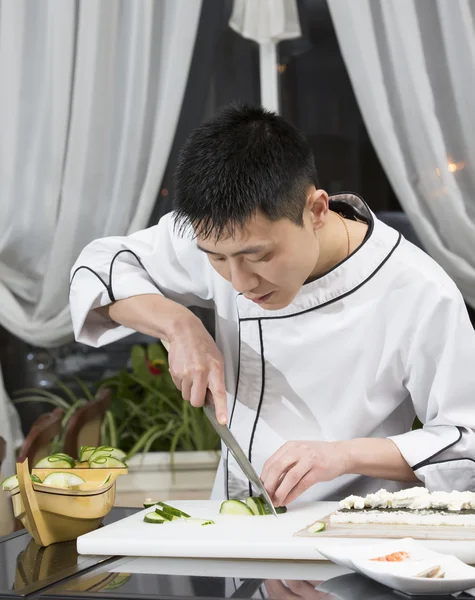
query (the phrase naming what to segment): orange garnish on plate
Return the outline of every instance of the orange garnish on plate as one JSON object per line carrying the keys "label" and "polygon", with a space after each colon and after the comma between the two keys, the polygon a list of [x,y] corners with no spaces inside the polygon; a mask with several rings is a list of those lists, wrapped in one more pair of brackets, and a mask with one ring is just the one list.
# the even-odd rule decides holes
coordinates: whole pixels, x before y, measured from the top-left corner
{"label": "orange garnish on plate", "polygon": [[380,557],[370,559],[371,561],[390,562],[401,562],[405,560],[409,559],[409,553],[405,552],[396,552]]}

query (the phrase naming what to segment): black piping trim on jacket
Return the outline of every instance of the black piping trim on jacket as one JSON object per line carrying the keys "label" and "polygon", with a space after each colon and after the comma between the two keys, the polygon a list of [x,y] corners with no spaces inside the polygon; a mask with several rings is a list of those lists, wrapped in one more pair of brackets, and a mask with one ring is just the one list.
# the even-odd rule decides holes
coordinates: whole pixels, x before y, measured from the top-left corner
{"label": "black piping trim on jacket", "polygon": [[469,461],[473,463],[475,463],[475,459],[474,459],[467,457],[463,457],[459,458],[454,458],[445,460],[435,461],[430,463],[424,466],[429,466],[447,463],[453,462],[464,461]]}
{"label": "black piping trim on jacket", "polygon": [[[461,439],[463,434],[461,426],[455,426],[458,430],[459,434],[457,439],[449,444],[445,447],[438,451],[428,458],[418,463],[412,467],[413,472],[414,471],[430,464],[437,464],[435,463],[431,463],[431,460],[445,451],[450,448],[457,444]],[[439,462],[445,462],[444,460]]]}
{"label": "black piping trim on jacket", "polygon": [[[265,357],[263,340],[262,325],[260,318],[258,321],[259,334],[261,357],[261,390],[259,402],[257,409],[250,440],[248,458],[252,465],[252,448],[257,425],[259,418],[264,396],[265,386]],[[253,496],[251,483],[249,481],[249,496]]]}
{"label": "black piping trim on jacket", "polygon": [[76,275],[79,270],[84,269],[90,272],[98,278],[104,286],[108,293],[109,298],[111,302],[117,301],[113,292],[112,284],[113,266],[116,259],[120,254],[125,253],[129,253],[133,255],[136,259],[140,266],[147,272],[140,258],[132,250],[124,249],[117,252],[112,259],[110,264],[109,275],[109,283],[107,284],[104,280],[98,273],[88,266],[84,265],[78,267],[74,272],[71,278],[69,286],[70,288]]}
{"label": "black piping trim on jacket", "polygon": [[90,272],[97,277],[104,286],[106,289],[110,297],[110,292],[108,284],[104,281],[100,275],[91,268],[87,266],[78,266],[80,267],[76,268],[71,278],[69,285],[70,288],[75,277],[79,270],[84,269]]}
{"label": "black piping trim on jacket", "polygon": [[357,291],[374,277],[389,259],[392,255],[400,243],[403,235],[399,234],[396,243],[388,254],[373,272],[362,282],[350,290],[339,296],[321,304],[299,312],[287,315],[272,316],[266,317],[246,317],[241,319],[241,321],[266,320],[273,320],[290,318],[302,315],[327,306],[344,298],[347,297]]}
{"label": "black piping trim on jacket", "polygon": [[[237,378],[235,392],[228,428],[231,429],[237,398],[238,393],[240,376],[241,360],[241,323],[238,319],[238,355]],[[225,474],[226,497],[229,501],[229,470],[228,466],[229,456],[229,449],[226,449]]]}
{"label": "black piping trim on jacket", "polygon": [[112,284],[113,266],[116,259],[120,254],[124,253],[128,253],[133,255],[141,267],[146,271],[146,270],[141,260],[132,250],[128,249],[122,249],[115,254],[111,261],[109,273],[109,294],[112,302],[116,302],[115,296],[113,292]]}

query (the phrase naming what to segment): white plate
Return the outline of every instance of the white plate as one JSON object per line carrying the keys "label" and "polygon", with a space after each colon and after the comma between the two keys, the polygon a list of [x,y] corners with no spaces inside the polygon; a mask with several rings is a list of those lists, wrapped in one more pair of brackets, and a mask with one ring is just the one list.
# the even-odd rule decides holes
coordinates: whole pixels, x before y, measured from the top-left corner
{"label": "white plate", "polygon": [[[347,544],[329,547],[322,545],[316,545],[317,551],[330,560],[355,571],[395,590],[412,595],[439,595],[450,594],[466,590],[475,586],[475,568],[467,565],[454,556],[435,552],[428,549],[422,544],[411,538],[405,538],[398,540],[393,540],[373,545],[351,545]],[[408,552],[410,556],[409,560],[397,563],[377,562],[370,559],[400,551]],[[441,579],[431,579],[415,577],[417,573],[436,565],[440,565],[445,572],[445,577]]]}

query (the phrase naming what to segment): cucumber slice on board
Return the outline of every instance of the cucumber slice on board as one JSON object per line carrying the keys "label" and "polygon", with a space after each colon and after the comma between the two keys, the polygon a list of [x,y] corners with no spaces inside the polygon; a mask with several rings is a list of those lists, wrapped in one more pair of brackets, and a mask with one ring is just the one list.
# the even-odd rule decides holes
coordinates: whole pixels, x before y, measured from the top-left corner
{"label": "cucumber slice on board", "polygon": [[308,528],[308,532],[311,533],[318,533],[324,531],[326,528],[326,526],[324,522],[316,522]]}
{"label": "cucumber slice on board", "polygon": [[160,501],[159,501],[155,504],[158,505],[163,512],[179,518],[183,518],[186,519],[191,518],[190,515],[180,510]]}
{"label": "cucumber slice on board", "polygon": [[111,456],[99,455],[94,460],[93,455],[88,463],[90,468],[127,468],[127,465],[121,461]]}
{"label": "cucumber slice on board", "polygon": [[263,504],[258,501],[261,499],[252,497],[247,497],[245,500],[246,504],[251,510],[253,514],[253,515],[257,516],[266,514],[264,511]]}
{"label": "cucumber slice on board", "polygon": [[197,518],[190,518],[192,517],[185,519],[182,521],[192,525],[202,526],[211,525],[215,524],[215,522],[211,520],[207,519]]}
{"label": "cucumber slice on board", "polygon": [[220,510],[220,514],[229,515],[254,516],[254,514],[250,507],[245,503],[239,500],[234,499],[225,501],[221,504]]}
{"label": "cucumber slice on board", "polygon": [[55,472],[47,475],[43,481],[43,485],[62,488],[67,488],[85,483],[85,480],[81,477],[71,472]]}
{"label": "cucumber slice on board", "polygon": [[156,508],[155,511],[158,515],[162,517],[164,520],[169,521],[179,520],[181,518],[166,512],[158,508]]}
{"label": "cucumber slice on board", "polygon": [[158,504],[158,501],[152,501],[152,499],[150,498],[146,498],[143,504],[144,508],[149,508]]}
{"label": "cucumber slice on board", "polygon": [[159,515],[155,512],[148,512],[144,517],[143,521],[147,523],[158,524],[162,524],[168,522],[170,522]]}

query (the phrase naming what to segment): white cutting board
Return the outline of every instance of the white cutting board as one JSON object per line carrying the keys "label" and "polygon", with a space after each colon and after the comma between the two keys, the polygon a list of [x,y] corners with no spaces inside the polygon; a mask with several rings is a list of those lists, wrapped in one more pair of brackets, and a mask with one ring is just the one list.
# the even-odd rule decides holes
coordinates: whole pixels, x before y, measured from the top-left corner
{"label": "white cutting board", "polygon": [[[288,512],[284,515],[255,517],[219,515],[220,502],[210,501],[169,501],[169,503],[195,517],[215,520],[215,524],[203,527],[181,522],[159,525],[144,523],[143,516],[152,509],[146,509],[126,518],[82,536],[77,539],[78,554],[194,558],[297,560],[326,560],[315,550],[316,538],[295,537],[295,533],[313,522],[322,518],[336,509],[339,503],[325,502],[316,502],[289,508]],[[475,563],[475,545],[473,541],[456,541],[428,540],[423,544],[432,550],[454,554],[464,562]],[[343,540],[321,537],[318,544],[339,545]],[[374,538],[348,540],[348,544],[364,544],[375,543]]]}

